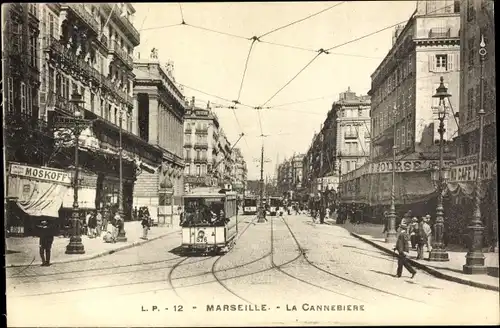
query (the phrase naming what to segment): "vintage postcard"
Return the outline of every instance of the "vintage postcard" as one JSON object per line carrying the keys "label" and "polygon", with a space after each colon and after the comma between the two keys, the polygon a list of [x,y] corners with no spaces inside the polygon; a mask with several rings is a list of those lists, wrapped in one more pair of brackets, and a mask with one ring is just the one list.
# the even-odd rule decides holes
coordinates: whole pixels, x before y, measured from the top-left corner
{"label": "vintage postcard", "polygon": [[98,3],[12,3],[2,5],[2,104],[4,143],[4,217],[7,325],[11,327],[121,327],[451,325],[500,324],[499,287],[496,98],[494,7],[493,0],[361,1]]}

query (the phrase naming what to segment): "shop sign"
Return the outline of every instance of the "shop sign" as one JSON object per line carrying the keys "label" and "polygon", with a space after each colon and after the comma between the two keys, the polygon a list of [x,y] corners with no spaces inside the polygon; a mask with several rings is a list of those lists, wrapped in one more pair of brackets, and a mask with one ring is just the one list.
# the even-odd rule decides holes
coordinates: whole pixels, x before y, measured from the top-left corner
{"label": "shop sign", "polygon": [[33,167],[25,165],[19,164],[11,164],[10,169],[10,174],[12,175],[21,176],[54,182],[71,184],[71,174],[67,172],[61,170],[43,167]]}
{"label": "shop sign", "polygon": [[[450,182],[471,182],[476,180],[477,174],[477,164],[469,164],[467,165],[460,165],[452,167],[450,173]],[[496,161],[494,162],[483,162],[481,170],[481,178],[484,180],[490,180],[495,178],[497,174],[497,165]]]}
{"label": "shop sign", "polygon": [[[439,161],[432,161],[410,160],[405,161],[395,161],[395,172],[415,172],[425,170],[439,165]],[[383,161],[385,162],[374,163],[370,164],[370,173],[391,173],[393,170],[393,161]],[[449,166],[455,163],[454,161],[444,161],[444,166]]]}

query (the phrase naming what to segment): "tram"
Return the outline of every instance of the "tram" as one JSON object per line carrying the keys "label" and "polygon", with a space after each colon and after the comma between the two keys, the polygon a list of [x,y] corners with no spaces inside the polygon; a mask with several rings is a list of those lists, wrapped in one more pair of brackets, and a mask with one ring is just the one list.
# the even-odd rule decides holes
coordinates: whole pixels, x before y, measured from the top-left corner
{"label": "tram", "polygon": [[243,206],[243,214],[246,215],[255,215],[257,212],[257,197],[253,196],[246,196],[244,197]]}
{"label": "tram", "polygon": [[234,245],[238,230],[237,203],[237,193],[225,190],[211,187],[195,188],[183,197],[184,209],[183,217],[180,224],[182,228],[182,248],[186,251],[200,251],[204,253],[224,253],[229,251]]}
{"label": "tram", "polygon": [[281,205],[282,207],[282,202],[280,197],[269,197],[269,211],[271,216],[275,216],[278,212]]}

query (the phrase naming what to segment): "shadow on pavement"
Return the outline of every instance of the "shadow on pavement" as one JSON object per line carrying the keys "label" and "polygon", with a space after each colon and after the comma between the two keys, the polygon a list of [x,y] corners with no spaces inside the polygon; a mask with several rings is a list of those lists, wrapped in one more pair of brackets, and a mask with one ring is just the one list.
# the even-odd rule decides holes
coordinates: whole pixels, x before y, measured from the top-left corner
{"label": "shadow on pavement", "polygon": [[188,251],[181,246],[177,246],[179,247],[174,248],[169,251],[169,253],[179,256],[184,257],[211,257],[219,255],[214,252],[211,252],[207,253],[201,250],[193,251]]}

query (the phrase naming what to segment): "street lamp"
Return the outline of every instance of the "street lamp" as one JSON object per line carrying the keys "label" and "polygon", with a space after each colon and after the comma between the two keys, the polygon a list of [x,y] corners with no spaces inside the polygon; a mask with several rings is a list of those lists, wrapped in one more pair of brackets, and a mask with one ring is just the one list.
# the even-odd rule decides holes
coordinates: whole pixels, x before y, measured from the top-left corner
{"label": "street lamp", "polygon": [[[395,199],[395,178],[396,156],[396,120],[394,120],[393,133],[393,144],[392,151],[393,149],[392,170],[391,196],[390,210],[389,211],[388,218],[389,220],[388,229],[385,240],[386,243],[395,243],[396,239],[397,233],[395,229],[396,222]],[[394,106],[394,116],[396,116],[396,106]]]}
{"label": "street lamp", "polygon": [[85,251],[80,234],[80,218],[78,200],[79,169],[79,155],[78,150],[79,144],[78,140],[83,127],[81,120],[82,114],[79,109],[79,105],[85,103],[80,94],[74,93],[69,101],[74,106],[74,131],[75,143],[74,152],[75,160],[74,158],[75,170],[73,180],[73,204],[71,222],[72,220],[72,232],[69,243],[66,247],[65,254],[84,254]]}
{"label": "street lamp", "polygon": [[120,228],[117,236],[116,241],[121,242],[127,242],[126,232],[124,228],[124,224],[123,201],[123,171],[122,162],[123,158],[122,135],[122,122],[124,110],[122,106],[119,111],[119,183],[118,206],[118,213],[120,217],[121,221]]}
{"label": "street lamp", "polygon": [[447,89],[444,84],[444,79],[441,75],[439,87],[436,90],[436,94],[431,97],[435,98],[439,98],[438,118],[439,122],[438,132],[440,136],[439,151],[439,168],[433,172],[432,180],[437,184],[438,194],[438,202],[436,210],[436,220],[434,226],[434,235],[432,249],[429,255],[429,261],[449,261],[448,254],[444,248],[443,238],[444,230],[444,220],[443,195],[442,197],[443,190],[448,179],[448,170],[444,170],[443,163],[443,153],[444,149],[443,138],[445,132],[444,121],[446,114],[445,100],[452,96],[447,91]]}
{"label": "street lamp", "polygon": [[469,226],[470,238],[468,248],[468,252],[466,255],[466,263],[463,267],[463,272],[466,274],[479,274],[486,273],[487,269],[485,266],[485,258],[482,252],[483,227],[481,219],[480,198],[480,191],[482,182],[481,177],[482,158],[483,148],[483,133],[484,117],[485,113],[484,108],[484,63],[487,52],[485,47],[484,36],[482,36],[481,39],[479,52],[480,56],[480,108],[478,112],[479,118],[479,147],[477,163],[477,167],[475,191],[475,209]]}

